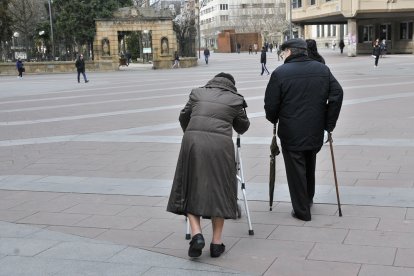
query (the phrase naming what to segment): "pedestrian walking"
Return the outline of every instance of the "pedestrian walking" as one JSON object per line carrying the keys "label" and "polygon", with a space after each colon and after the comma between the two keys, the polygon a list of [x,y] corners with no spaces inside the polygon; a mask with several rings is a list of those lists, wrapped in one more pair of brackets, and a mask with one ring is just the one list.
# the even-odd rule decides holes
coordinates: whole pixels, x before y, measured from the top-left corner
{"label": "pedestrian walking", "polygon": [[379,43],[379,39],[377,38],[373,44],[373,48],[372,55],[374,58],[375,59],[374,64],[374,68],[377,68],[378,66],[378,62],[381,52],[381,48]]}
{"label": "pedestrian walking", "polygon": [[180,61],[179,56],[177,52],[175,52],[174,61],[173,66],[172,64],[172,68],[179,68],[180,66]]}
{"label": "pedestrian walking", "polygon": [[233,128],[239,135],[248,130],[250,123],[245,111],[246,104],[242,95],[238,94],[233,76],[226,73],[219,73],[203,87],[193,89],[190,94],[189,100],[180,113],[179,120],[184,133],[172,187],[166,211],[181,215],[186,215],[190,222],[192,237],[188,252],[189,257],[199,257],[205,244],[200,221],[200,217],[211,218],[213,232],[210,247],[210,257],[219,257],[225,250],[225,246],[222,241],[222,233],[225,219],[237,219],[237,185],[235,159],[235,151],[232,136]]}
{"label": "pedestrian walking", "polygon": [[204,51],[204,55],[206,64],[208,64],[209,56],[210,56],[210,52],[208,48],[205,48]]}
{"label": "pedestrian walking", "polygon": [[318,53],[317,44],[315,40],[311,39],[306,39],[308,57],[312,59],[322,63],[325,64],[325,61],[323,57]]}
{"label": "pedestrian walking", "polygon": [[240,54],[241,46],[240,42],[239,44],[238,42],[236,45],[236,50],[238,54]]}
{"label": "pedestrian walking", "polygon": [[340,53],[343,54],[343,50],[345,46],[345,44],[342,38],[339,43]]}
{"label": "pedestrian walking", "polygon": [[18,58],[16,64],[16,68],[18,72],[18,77],[16,78],[22,79],[23,77],[23,72],[25,72],[25,69],[24,64],[20,58]]}
{"label": "pedestrian walking", "polygon": [[273,124],[279,123],[277,133],[280,139],[293,211],[291,215],[296,218],[305,221],[311,220],[311,208],[315,191],[315,179],[316,157],[323,143],[324,129],[330,133],[334,130],[342,106],[343,94],[342,88],[327,66],[308,57],[307,52],[307,43],[302,39],[296,38],[284,42],[281,47],[285,62],[273,72],[266,89],[264,103],[266,118]]}
{"label": "pedestrian walking", "polygon": [[255,53],[256,54],[257,54],[258,46],[257,42],[256,44],[255,42],[253,46]]}
{"label": "pedestrian walking", "polygon": [[383,39],[380,44],[381,53],[381,57],[384,57],[385,56],[387,52],[386,39]]}
{"label": "pedestrian walking", "polygon": [[82,54],[81,53],[76,61],[75,65],[77,69],[77,79],[79,84],[80,82],[80,74],[82,74],[84,79],[85,84],[86,83],[90,82],[89,81],[86,76],[85,71],[85,65],[84,58]]}
{"label": "pedestrian walking", "polygon": [[262,76],[265,71],[266,71],[268,75],[270,74],[266,66],[267,58],[266,48],[263,46],[262,48],[260,61],[261,63],[261,67],[262,69],[261,74]]}
{"label": "pedestrian walking", "polygon": [[252,45],[250,43],[249,48],[249,55],[252,54]]}
{"label": "pedestrian walking", "polygon": [[336,46],[336,40],[333,40],[332,43],[332,50],[335,50]]}

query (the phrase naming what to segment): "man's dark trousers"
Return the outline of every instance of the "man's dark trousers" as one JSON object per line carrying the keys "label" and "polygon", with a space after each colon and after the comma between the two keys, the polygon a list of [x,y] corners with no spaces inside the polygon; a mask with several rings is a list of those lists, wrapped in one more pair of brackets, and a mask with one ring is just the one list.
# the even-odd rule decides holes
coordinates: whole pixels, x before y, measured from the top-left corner
{"label": "man's dark trousers", "polygon": [[289,151],[282,148],[282,151],[284,159],[290,195],[294,212],[299,219],[307,221],[311,220],[310,208],[315,192],[315,179],[316,155],[320,149],[303,151]]}

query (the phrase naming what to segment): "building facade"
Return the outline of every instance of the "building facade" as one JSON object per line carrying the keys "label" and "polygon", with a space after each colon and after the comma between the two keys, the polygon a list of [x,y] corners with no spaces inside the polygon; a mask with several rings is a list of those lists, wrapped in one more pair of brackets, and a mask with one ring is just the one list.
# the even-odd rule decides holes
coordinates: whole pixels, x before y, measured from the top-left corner
{"label": "building facade", "polygon": [[306,37],[324,37],[327,30],[327,25],[334,26],[335,34],[331,37],[338,40],[343,39],[348,48],[348,56],[355,56],[358,54],[371,53],[372,47],[372,42],[376,39],[385,40],[388,53],[414,53],[413,23],[414,21],[414,0],[289,0],[287,11],[291,15],[292,21],[298,28],[299,36]]}
{"label": "building facade", "polygon": [[283,40],[284,34],[288,27],[286,19],[286,0],[200,0],[199,5],[199,17],[201,40],[201,47],[206,47],[217,48],[217,39],[219,34],[224,30],[235,30],[236,33],[259,33],[262,37],[262,42],[274,42],[279,43]]}

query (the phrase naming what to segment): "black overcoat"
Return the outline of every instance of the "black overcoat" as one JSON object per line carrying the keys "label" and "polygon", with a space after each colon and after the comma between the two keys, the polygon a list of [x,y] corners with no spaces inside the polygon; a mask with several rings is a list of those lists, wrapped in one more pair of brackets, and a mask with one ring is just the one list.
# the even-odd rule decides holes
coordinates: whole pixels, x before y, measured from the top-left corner
{"label": "black overcoat", "polygon": [[236,218],[237,204],[237,185],[235,161],[235,152],[232,137],[233,127],[236,132],[243,134],[248,128],[250,124],[244,109],[244,98],[239,94],[231,81],[222,77],[216,77],[208,82],[206,86],[192,90],[189,100],[179,116],[179,120],[184,133],[170,196],[166,211],[178,214],[190,214],[207,217]]}
{"label": "black overcoat", "polygon": [[335,128],[342,104],[343,98],[343,92],[342,88],[327,66],[319,62],[315,61],[304,55],[290,56],[286,59],[284,64],[278,67],[272,74],[266,89],[265,96],[265,106],[266,118],[273,123],[278,123],[278,135],[280,139],[282,148],[291,151],[302,151],[319,149],[323,143],[324,130],[331,132]]}

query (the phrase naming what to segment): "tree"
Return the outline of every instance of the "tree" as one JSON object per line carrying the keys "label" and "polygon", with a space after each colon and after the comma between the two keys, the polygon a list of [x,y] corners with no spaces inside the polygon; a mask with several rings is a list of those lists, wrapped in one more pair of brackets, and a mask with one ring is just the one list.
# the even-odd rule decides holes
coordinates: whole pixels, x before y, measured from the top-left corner
{"label": "tree", "polygon": [[197,31],[195,25],[195,17],[189,10],[184,10],[178,15],[176,17],[173,21],[173,28],[176,34],[179,45],[179,54],[182,56],[195,56],[195,51],[194,47],[195,43],[195,36]]}
{"label": "tree", "polygon": [[27,57],[29,60],[32,53],[33,48],[33,44],[32,42],[35,35],[36,29],[37,24],[41,21],[41,17],[45,14],[41,1],[37,0],[10,0],[8,12],[13,21],[12,27],[13,31],[17,31],[20,35],[22,39],[25,49],[27,53]]}
{"label": "tree", "polygon": [[[64,40],[66,45],[70,45],[75,44],[79,51],[82,46],[85,45],[90,49],[87,50],[93,49],[93,42],[96,29],[95,28],[95,19],[102,18],[110,18],[115,10],[120,7],[133,5],[131,0],[54,0],[53,4],[56,15],[56,25],[60,39]],[[89,54],[90,50],[85,53]]]}
{"label": "tree", "polygon": [[13,18],[10,15],[9,10],[9,6],[10,0],[0,0],[0,40],[1,42],[10,40],[12,33]]}

